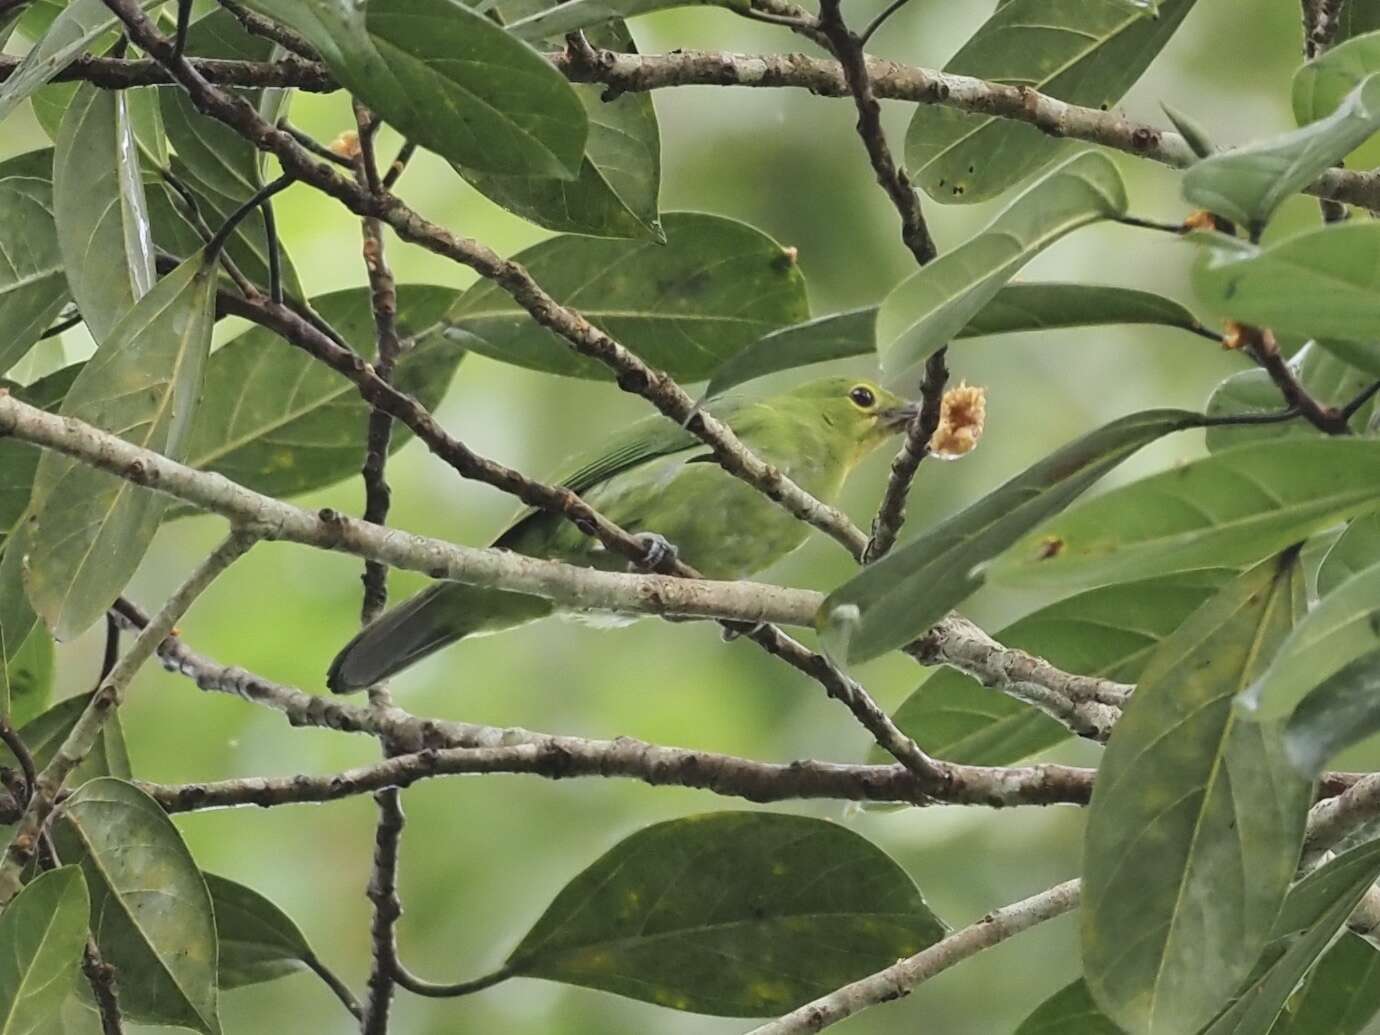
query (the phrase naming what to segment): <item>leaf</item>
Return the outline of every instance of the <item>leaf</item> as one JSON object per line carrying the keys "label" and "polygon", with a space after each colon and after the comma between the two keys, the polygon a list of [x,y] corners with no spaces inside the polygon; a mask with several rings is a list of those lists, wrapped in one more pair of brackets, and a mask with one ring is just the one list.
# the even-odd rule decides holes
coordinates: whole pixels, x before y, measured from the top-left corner
{"label": "leaf", "polygon": [[[17,105],[46,83],[84,51],[92,49],[101,37],[115,28],[119,21],[102,0],[72,0],[57,15],[43,36],[23,59],[11,75],[0,84],[0,121],[4,120]],[[162,0],[139,0],[140,8],[147,9],[154,6]]]}
{"label": "leaf", "polygon": [[[605,86],[594,84],[572,86],[588,117],[589,133],[577,177],[570,179],[483,175],[457,165],[456,170],[479,191],[504,208],[546,229],[605,237],[665,240],[659,224],[660,134],[651,94],[628,91],[607,102],[603,98]],[[590,44],[622,53],[637,53],[635,44],[624,23],[616,21],[589,31]]]}
{"label": "leaf", "polygon": [[[1220,235],[1201,235],[1210,245],[1194,268],[1192,278],[1197,297],[1215,313],[1225,318],[1272,328],[1277,333],[1361,342],[1380,337],[1380,223],[1355,221],[1336,224],[1292,236],[1261,250],[1229,241]],[[1343,358],[1374,373],[1375,363],[1367,364],[1348,353]],[[1376,346],[1361,350],[1373,354]]]}
{"label": "leaf", "polygon": [[1195,156],[1200,159],[1209,157],[1217,150],[1205,128],[1188,114],[1161,102],[1161,107],[1176,129],[1183,137]]}
{"label": "leaf", "polygon": [[953,338],[958,339],[1000,334],[1112,324],[1159,324],[1200,333],[1205,329],[1186,308],[1174,301],[1147,291],[1092,284],[1052,282],[1006,283]]}
{"label": "leaf", "polygon": [[[668,213],[663,220],[667,244],[601,239],[569,235],[549,239],[514,256],[558,303],[573,307],[648,363],[685,382],[707,378],[726,360],[766,334],[809,318],[804,280],[792,254],[759,230],[731,219],[698,213]],[[466,333],[465,347],[492,358],[545,372],[596,379],[613,378],[604,365],[574,353],[564,340],[534,322],[506,291],[489,280],[480,280],[464,294],[448,317],[453,326]]]}
{"label": "leaf", "polygon": [[5,706],[3,710],[14,727],[22,726],[42,712],[50,704],[54,678],[55,658],[53,641],[45,628],[34,628],[15,651],[5,651],[6,660],[3,674]]}
{"label": "leaf", "polygon": [[1317,776],[1326,762],[1345,748],[1361,741],[1380,730],[1380,651],[1373,650],[1369,653],[1349,659],[1334,669],[1330,658],[1325,678],[1310,680],[1307,692],[1288,719],[1285,735],[1285,744],[1289,760],[1299,772],[1311,778]]}
{"label": "leaf", "polygon": [[1301,569],[1292,551],[1262,563],[1226,585],[1159,645],[1113,732],[1098,770],[1085,835],[1082,916],[1082,955],[1088,987],[1104,1012],[1133,1035],[1183,1035],[1210,1020],[1235,986],[1245,979],[1263,948],[1296,867],[1311,794],[1311,783],[1290,773],[1284,763],[1276,726],[1238,721],[1232,708],[1232,697],[1253,680],[1288,631],[1305,598]]}
{"label": "leaf", "polygon": [[1380,441],[1300,439],[1272,440],[1235,448],[1111,490],[1057,517],[1021,540],[987,571],[990,579],[1010,584],[1063,586],[1125,580],[1199,568],[1244,566],[1332,525],[1380,506]]}
{"label": "leaf", "polygon": [[1112,161],[1096,151],[1083,151],[1055,167],[1025,191],[980,234],[942,256],[895,287],[883,301],[878,317],[877,336],[885,368],[892,377],[901,377],[960,332],[1025,264],[1051,243],[1079,227],[1124,213],[1126,205],[1125,189]]}
{"label": "leaf", "polygon": [[[1345,922],[1380,873],[1380,842],[1370,842],[1339,855],[1298,882],[1289,892],[1271,929],[1270,943],[1254,976],[1234,1002],[1204,1031],[1202,1035],[1252,1035],[1269,1030],[1297,984]],[[1331,1035],[1341,1035],[1329,1029],[1314,1029]]]}
{"label": "leaf", "polygon": [[1355,518],[1347,526],[1345,530],[1328,551],[1319,569],[1317,577],[1317,589],[1320,596],[1327,596],[1354,575],[1380,562],[1380,513],[1372,513]]}
{"label": "leaf", "polygon": [[251,888],[212,873],[203,873],[214,912],[219,949],[218,985],[222,989],[233,989],[272,980],[314,966],[315,957],[303,934],[291,918],[270,900]]}
{"label": "leaf", "polygon": [[[111,331],[68,391],[60,413],[108,429],[135,444],[178,460],[184,455],[199,396],[214,316],[214,264],[197,254],[160,281]],[[102,616],[137,568],[157,529],[166,501],[161,495],[53,452],[44,452],[35,478],[34,509],[26,582],[32,603],[59,639],[72,638]]]}
{"label": "leaf", "polygon": [[[371,407],[359,397],[355,386],[305,352],[290,347],[271,331],[254,327],[217,349],[207,364],[206,382],[210,389],[201,405],[184,460],[191,467],[218,472],[259,492],[280,497],[314,490],[358,474],[361,462],[361,440]],[[440,402],[464,353],[434,328],[460,293],[448,288],[406,284],[398,286],[397,330],[404,339],[417,336],[416,346],[401,355],[392,382],[433,410]],[[353,288],[313,298],[310,306],[362,355],[372,355],[374,330],[369,288]],[[397,424],[389,442],[394,451],[410,440],[411,432]],[[178,507],[177,515],[196,512]]]}
{"label": "leaf", "polygon": [[707,399],[753,379],[781,371],[817,363],[873,353],[877,307],[873,306],[828,315],[769,333],[732,356],[717,368],[702,396]]}
{"label": "leaf", "polygon": [[507,29],[514,35],[533,44],[618,18],[626,18],[672,7],[705,5],[735,7],[730,0],[624,0],[566,0],[514,20]]}
{"label": "leaf", "polygon": [[[1340,406],[1348,402],[1371,383],[1373,378],[1342,360],[1315,342],[1309,342],[1288,361],[1300,382],[1314,398],[1325,405]],[[1206,411],[1209,416],[1278,413],[1287,407],[1280,391],[1266,371],[1256,369],[1233,374],[1218,384],[1209,399]],[[1291,437],[1316,438],[1324,434],[1305,420],[1295,419],[1272,424],[1209,427],[1206,431],[1206,445],[1211,453],[1247,443]],[[1358,433],[1363,432],[1374,409],[1373,399],[1352,417],[1349,425]]]}
{"label": "leaf", "polygon": [[[0,533],[7,535],[17,526],[30,502],[34,476],[41,454],[39,448],[12,438],[0,439]],[[50,374],[28,386],[10,388],[11,394],[26,403],[49,412],[57,411],[81,368],[81,364],[74,364]]]}
{"label": "leaf", "polygon": [[120,974],[120,1006],[127,1019],[140,1023],[175,1025],[214,1035],[220,1030],[217,1012],[217,946],[211,899],[204,881],[174,824],[153,799],[129,783],[105,776],[84,784],[67,799],[55,827],[59,857],[79,861],[91,892],[91,928],[103,958]]}
{"label": "leaf", "polygon": [[26,523],[6,538],[3,555],[0,559],[0,662],[14,657],[38,624],[38,619],[30,603],[23,584],[23,569],[28,550],[29,527]]}
{"label": "leaf", "polygon": [[1297,626],[1282,646],[1261,678],[1246,691],[1239,702],[1244,713],[1255,719],[1272,720],[1288,717],[1311,690],[1355,660],[1380,649],[1380,565],[1363,571],[1323,598]]}
{"label": "leaf", "polygon": [[86,941],[89,898],[79,867],[66,866],[38,875],[19,892],[0,915],[0,1035],[19,1035],[39,1030],[56,1018],[68,993],[73,989]]}
{"label": "leaf", "polygon": [[[41,769],[50,762],[91,699],[91,692],[63,699],[23,725],[17,732],[33,757],[37,767]],[[107,776],[130,779],[131,771],[122,726],[118,714],[110,717],[104,725],[93,749],[68,781],[68,786],[78,786],[90,779]],[[0,764],[17,767],[17,760],[4,748],[0,746]]]}
{"label": "leaf", "polygon": [[1380,951],[1359,935],[1346,931],[1318,961],[1299,993],[1293,996],[1271,1031],[1271,1035],[1312,1035],[1317,1032],[1332,1035],[1360,1035],[1380,1010]]}
{"label": "leaf", "polygon": [[0,325],[6,329],[0,341],[0,373],[5,373],[21,360],[55,318],[68,297],[67,284],[52,214],[51,151],[38,151],[0,163]]}
{"label": "leaf", "polygon": [[817,819],[767,813],[723,811],[656,824],[626,838],[571,881],[509,957],[506,971],[594,988],[676,1009],[725,1016],[764,1016],[778,1014],[912,954],[942,937],[945,931],[905,872],[876,847],[842,826]]}
{"label": "leaf", "polygon": [[1122,1035],[1121,1030],[1106,1017],[1093,1001],[1084,980],[1080,978],[1065,987],[1043,1002],[1016,1030],[1015,1035]]}
{"label": "leaf", "polygon": [[117,322],[151,289],[154,279],[153,250],[137,152],[123,94],[83,83],[63,118],[53,159],[53,196],[58,238],[71,291],[86,324],[98,344],[105,342]]}
{"label": "leaf", "polygon": [[981,586],[985,578],[978,566],[1003,551],[1031,526],[1064,508],[1102,476],[1141,447],[1170,432],[1198,425],[1202,417],[1185,410],[1152,410],[1120,418],[1065,445],[975,503],[856,574],[826,597],[815,618],[830,655],[851,665],[873,658],[922,634],[947,611]]}
{"label": "leaf", "polygon": [[[1153,648],[1222,584],[1228,572],[1203,571],[1115,585],[1088,591],[1039,609],[995,634],[1000,643],[1035,655],[1064,670],[1127,683],[1136,682]],[[1070,735],[1067,728],[1029,705],[982,687],[975,679],[955,669],[942,668],[930,674],[894,713],[894,722],[929,754],[957,763],[977,765],[1008,765],[1066,740]],[[890,757],[874,746],[868,760],[879,764]]]}
{"label": "leaf", "polygon": [[1369,78],[1359,85],[1333,114],[1294,131],[1211,156],[1193,165],[1184,175],[1182,183],[1184,197],[1193,204],[1246,226],[1255,237],[1283,201],[1356,149],[1380,127],[1380,78]]}
{"label": "leaf", "polygon": [[[1368,32],[1363,35],[1340,42],[1296,71],[1292,85],[1292,102],[1295,119],[1301,126],[1332,115],[1350,94],[1373,73],[1380,72],[1380,32]],[[1362,9],[1366,4],[1348,5]]]}
{"label": "leaf", "polygon": [[[947,63],[943,70],[998,82],[1027,87],[1079,106],[1107,107],[1118,101],[1166,44],[1193,5],[1193,0],[1160,0],[1158,17],[1145,17],[1145,12],[1118,0],[1099,0],[1054,4],[1046,0],[1008,0]],[[968,203],[990,199],[1058,157],[1062,144],[1032,125],[981,115],[971,115],[935,104],[921,104],[914,113],[906,137],[906,163],[915,181],[937,201]]]}
{"label": "leaf", "polygon": [[564,77],[537,52],[487,18],[455,0],[372,0],[366,5],[344,4],[331,0],[252,0],[251,6],[301,33],[317,48],[336,79],[408,139],[468,169],[491,174],[572,179],[579,174],[588,128],[584,106]]}

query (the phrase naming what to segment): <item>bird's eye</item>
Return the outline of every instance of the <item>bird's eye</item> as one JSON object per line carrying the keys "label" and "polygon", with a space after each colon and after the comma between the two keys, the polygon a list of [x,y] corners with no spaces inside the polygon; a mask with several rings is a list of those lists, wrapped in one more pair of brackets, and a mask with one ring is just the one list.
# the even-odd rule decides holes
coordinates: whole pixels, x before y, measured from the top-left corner
{"label": "bird's eye", "polygon": [[858,406],[864,409],[871,408],[875,403],[875,395],[873,391],[865,386],[856,386],[849,391],[849,398]]}

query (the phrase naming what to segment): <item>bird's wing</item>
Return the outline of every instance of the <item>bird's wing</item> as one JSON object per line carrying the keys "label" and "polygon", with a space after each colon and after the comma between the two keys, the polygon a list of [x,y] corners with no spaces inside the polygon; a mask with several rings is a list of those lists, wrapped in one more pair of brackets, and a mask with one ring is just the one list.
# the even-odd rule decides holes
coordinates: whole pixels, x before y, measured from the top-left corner
{"label": "bird's wing", "polygon": [[[663,416],[656,415],[638,421],[601,444],[598,451],[572,463],[573,470],[559,477],[559,484],[578,494],[582,494],[613,477],[661,457],[692,450],[701,443],[694,435]],[[507,528],[495,541],[494,546],[504,546],[526,522],[539,512],[534,508],[526,508],[518,513]]]}

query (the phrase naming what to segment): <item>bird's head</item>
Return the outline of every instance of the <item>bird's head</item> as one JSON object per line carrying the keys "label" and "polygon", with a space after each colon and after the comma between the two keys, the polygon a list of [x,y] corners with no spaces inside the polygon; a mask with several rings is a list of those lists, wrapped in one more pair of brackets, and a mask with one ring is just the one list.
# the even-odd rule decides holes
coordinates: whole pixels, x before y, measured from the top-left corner
{"label": "bird's head", "polygon": [[902,398],[867,379],[839,377],[830,377],[806,383],[789,394],[815,410],[820,419],[838,434],[846,437],[855,447],[859,459],[891,437],[903,431],[918,410],[918,404]]}

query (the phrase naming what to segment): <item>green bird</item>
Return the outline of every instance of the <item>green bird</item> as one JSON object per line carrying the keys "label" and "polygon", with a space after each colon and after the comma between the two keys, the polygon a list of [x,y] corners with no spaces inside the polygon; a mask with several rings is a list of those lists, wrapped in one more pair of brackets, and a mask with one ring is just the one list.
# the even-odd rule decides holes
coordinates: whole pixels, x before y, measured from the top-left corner
{"label": "green bird", "polygon": [[[651,558],[667,547],[710,579],[746,578],[781,559],[804,543],[810,528],[747,484],[722,469],[701,440],[659,415],[635,423],[606,443],[597,456],[560,480],[613,522],[645,539]],[[824,502],[836,500],[849,472],[871,451],[907,426],[917,406],[865,380],[832,377],[813,381],[784,394],[758,399],[731,394],[715,400],[713,411],[758,456]],[[556,606],[546,598],[443,580],[434,584],[363,628],[334,658],[326,678],[331,691],[344,694],[373,686],[458,639],[520,626],[551,614]],[[628,563],[556,513],[529,509],[521,512],[492,545],[512,552],[607,570],[624,570]]]}

